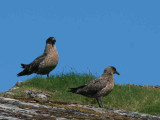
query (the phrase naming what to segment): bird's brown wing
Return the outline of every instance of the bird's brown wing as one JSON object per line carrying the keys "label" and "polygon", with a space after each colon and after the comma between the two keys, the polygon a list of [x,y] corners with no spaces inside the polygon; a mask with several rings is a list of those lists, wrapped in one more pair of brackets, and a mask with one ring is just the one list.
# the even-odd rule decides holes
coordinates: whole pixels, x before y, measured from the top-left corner
{"label": "bird's brown wing", "polygon": [[38,70],[38,68],[41,62],[45,59],[46,55],[47,54],[44,54],[36,58],[33,62],[29,64],[29,70],[33,72],[39,71]]}
{"label": "bird's brown wing", "polygon": [[90,94],[88,95],[93,95],[97,93],[97,92],[101,90],[105,87],[106,87],[106,86],[108,82],[108,80],[98,79],[96,79],[87,84],[82,88],[81,89],[80,91],[79,89],[79,94],[85,95]]}

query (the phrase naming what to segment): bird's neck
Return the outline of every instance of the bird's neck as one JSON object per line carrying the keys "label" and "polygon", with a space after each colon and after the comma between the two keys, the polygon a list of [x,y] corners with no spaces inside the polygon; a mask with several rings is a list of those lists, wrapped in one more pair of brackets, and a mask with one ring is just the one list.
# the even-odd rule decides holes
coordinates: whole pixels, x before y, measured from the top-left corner
{"label": "bird's neck", "polygon": [[113,74],[111,73],[103,73],[101,77],[104,79],[102,80],[106,80],[112,84],[113,84],[114,87],[114,83]]}
{"label": "bird's neck", "polygon": [[56,46],[54,44],[53,46],[50,44],[46,44],[46,46],[44,52],[45,53],[47,54],[51,52],[56,51]]}
{"label": "bird's neck", "polygon": [[103,72],[102,77],[113,77],[113,74],[111,73],[104,73]]}

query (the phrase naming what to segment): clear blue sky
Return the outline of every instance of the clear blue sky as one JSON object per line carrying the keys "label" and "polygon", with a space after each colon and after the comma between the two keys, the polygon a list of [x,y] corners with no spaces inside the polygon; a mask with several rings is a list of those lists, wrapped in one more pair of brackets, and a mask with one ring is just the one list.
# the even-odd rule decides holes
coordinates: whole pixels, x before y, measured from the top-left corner
{"label": "clear blue sky", "polygon": [[132,1],[126,0],[74,0],[29,0],[25,1],[19,0],[4,0],[0,2],[0,51],[1,55],[0,66],[0,92],[8,90],[11,87],[18,81],[24,81],[37,75],[34,75],[22,77],[17,77],[17,74],[22,70],[20,64],[23,63],[27,64],[33,61],[37,57],[43,53],[46,39],[51,36],[54,36],[57,40],[56,44],[59,54],[60,59],[57,68],[50,73],[54,75],[63,72],[70,72],[72,68],[73,70],[79,73],[88,73],[90,72],[99,76],[101,75],[105,67],[112,65],[115,66],[121,75],[119,76],[115,75],[115,83],[120,84],[125,84],[129,83],[142,85],[146,84],[153,85],[160,85],[159,71],[160,65],[160,1],[158,0],[150,1],[152,0],[136,0]]}

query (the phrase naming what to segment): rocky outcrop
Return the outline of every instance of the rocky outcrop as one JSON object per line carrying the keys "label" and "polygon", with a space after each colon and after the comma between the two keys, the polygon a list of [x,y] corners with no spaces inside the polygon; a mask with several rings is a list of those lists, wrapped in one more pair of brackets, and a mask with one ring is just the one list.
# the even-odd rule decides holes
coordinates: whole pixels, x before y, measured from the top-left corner
{"label": "rocky outcrop", "polygon": [[54,120],[59,120],[78,119],[95,119],[99,120],[102,119],[107,120],[105,119],[112,120],[160,120],[160,116],[155,116],[146,114],[142,114],[134,112],[119,110],[113,110],[109,109],[97,108],[92,106],[75,104],[69,104],[57,102],[52,102],[52,101],[41,104],[35,103],[35,101],[23,99],[20,99],[20,100],[2,97],[0,97],[0,119],[13,120],[30,120],[34,119],[39,120],[37,119]]}
{"label": "rocky outcrop", "polygon": [[[18,89],[23,83],[22,81],[18,81],[14,87],[13,87],[8,91],[2,94],[1,94],[0,101],[0,119],[11,120],[33,120],[33,119],[37,120],[41,119],[41,120],[45,119],[46,120],[61,120],[80,119],[85,120],[83,119],[89,120],[91,119],[96,120],[94,119],[101,120],[129,120],[160,120],[160,116],[145,114],[130,111],[122,110],[115,110],[107,108],[97,108],[92,106],[86,105],[74,104],[70,104],[61,102],[57,102],[49,100],[51,96],[50,94],[43,92],[45,91],[33,90],[24,90],[24,95],[25,93],[26,98],[14,98],[13,100],[13,95],[12,90]],[[159,90],[159,86],[152,86],[152,88],[158,88]]]}
{"label": "rocky outcrop", "polygon": [[[28,97],[29,98],[33,98],[35,101],[40,102],[44,102],[48,101],[48,100],[51,96],[51,95],[46,93],[42,91],[36,90],[25,90],[24,93],[24,95]],[[23,83],[23,81],[17,81],[17,82],[13,87],[8,90],[10,91],[5,92],[4,94],[3,92],[3,97],[7,97],[14,96],[14,93],[11,91],[18,89]]]}

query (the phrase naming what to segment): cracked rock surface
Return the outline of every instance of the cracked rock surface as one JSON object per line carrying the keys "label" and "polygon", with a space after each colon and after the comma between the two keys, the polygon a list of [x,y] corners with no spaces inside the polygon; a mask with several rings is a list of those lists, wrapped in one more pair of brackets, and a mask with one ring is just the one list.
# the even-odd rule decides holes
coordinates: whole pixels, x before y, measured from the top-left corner
{"label": "cracked rock surface", "polygon": [[87,120],[91,119],[96,120],[94,119],[101,120],[160,120],[160,116],[155,116],[146,114],[142,114],[134,112],[129,111],[117,110],[106,109],[98,108],[92,106],[86,105],[72,104],[60,103],[52,102],[52,101],[45,103],[35,103],[35,101],[22,99],[14,99],[10,98],[0,97],[0,119],[11,120],[33,120],[33,119],[37,120],[41,119],[50,120],[59,120],[82,119],[82,120],[86,119]]}

